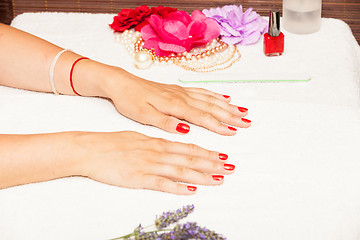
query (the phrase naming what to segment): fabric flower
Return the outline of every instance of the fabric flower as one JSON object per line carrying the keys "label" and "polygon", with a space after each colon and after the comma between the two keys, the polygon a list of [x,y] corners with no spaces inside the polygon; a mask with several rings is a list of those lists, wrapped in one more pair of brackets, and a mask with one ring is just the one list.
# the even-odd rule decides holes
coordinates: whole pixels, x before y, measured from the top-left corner
{"label": "fabric flower", "polygon": [[167,18],[164,19],[156,15],[153,15],[149,18],[147,20],[149,24],[145,26],[141,29],[141,35],[145,43],[143,48],[154,49],[156,54],[159,56],[167,56],[173,53],[182,53],[186,51],[190,51],[192,48],[205,45],[212,40],[218,37],[220,32],[220,25],[214,20],[206,17],[202,12],[196,10],[190,15],[183,11],[178,11],[170,13]]}
{"label": "fabric flower", "polygon": [[[163,18],[167,18],[170,13],[177,11],[177,9],[175,8],[160,6],[156,7],[152,7],[151,10],[151,15],[154,14],[159,16]],[[135,27],[135,31],[139,31],[140,32],[142,27],[143,27],[148,24],[149,24],[146,19],[145,20],[140,23],[140,24]]]}
{"label": "fabric flower", "polygon": [[147,18],[154,14],[158,15],[166,19],[169,13],[177,11],[177,8],[165,7],[161,6],[149,8],[145,4],[134,9],[123,9],[119,12],[117,16],[114,16],[113,23],[109,25],[116,32],[122,32],[128,29],[135,27],[135,31],[140,31],[142,27],[147,24],[146,19]]}
{"label": "fabric flower", "polygon": [[261,35],[267,31],[268,22],[258,14],[251,8],[247,9],[244,13],[242,6],[228,5],[221,8],[212,8],[208,10],[206,9],[202,11],[206,16],[211,18],[215,20],[220,24],[221,28],[220,34],[224,42],[228,44],[238,44],[247,45],[255,43],[260,39]]}

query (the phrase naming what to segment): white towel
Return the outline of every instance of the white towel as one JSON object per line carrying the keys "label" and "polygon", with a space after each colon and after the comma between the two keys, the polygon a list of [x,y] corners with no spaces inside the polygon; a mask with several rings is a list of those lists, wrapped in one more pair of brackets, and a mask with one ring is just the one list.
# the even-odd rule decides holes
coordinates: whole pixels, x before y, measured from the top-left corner
{"label": "white towel", "polygon": [[[175,141],[194,143],[206,148],[229,154],[229,162],[236,165],[236,173],[226,177],[224,185],[216,187],[200,187],[194,196],[177,196],[154,191],[125,189],[106,185],[82,178],[69,178],[11,188],[0,191],[0,239],[107,239],[131,232],[140,222],[144,225],[151,224],[156,214],[188,204],[195,204],[195,211],[189,218],[232,239],[253,240],[290,240],[359,240],[360,232],[360,98],[359,92],[360,48],[345,22],[333,19],[323,19],[321,31],[310,35],[297,35],[284,32],[286,38],[285,53],[282,57],[268,58],[263,55],[261,41],[251,46],[239,47],[243,58],[224,73],[239,74],[258,71],[271,74],[284,71],[302,71],[311,75],[312,81],[305,83],[293,83],[181,84],[185,86],[202,87],[232,96],[234,104],[249,108],[249,119],[253,120],[253,126],[248,129],[239,129],[235,137],[221,136],[191,124],[191,132],[184,136],[166,133],[156,128],[141,125],[119,115],[109,102],[101,99],[70,96],[58,96],[0,87],[0,133],[34,133],[76,130],[89,131],[110,131],[133,130],[155,137],[160,137]],[[179,84],[177,77],[187,72],[175,66],[153,66],[147,70],[139,70],[134,67],[130,58],[120,44],[115,41],[112,31],[107,25],[112,22],[112,15],[103,14],[27,13],[15,18],[12,25],[101,62],[123,67],[133,73],[154,81]]]}

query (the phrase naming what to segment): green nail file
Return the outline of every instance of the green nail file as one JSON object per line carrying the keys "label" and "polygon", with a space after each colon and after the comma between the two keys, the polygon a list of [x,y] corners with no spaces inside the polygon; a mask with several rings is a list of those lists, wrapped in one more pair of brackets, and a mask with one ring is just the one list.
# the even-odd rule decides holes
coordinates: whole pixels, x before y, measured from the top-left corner
{"label": "green nail file", "polygon": [[311,80],[311,76],[309,74],[299,73],[273,73],[269,74],[265,73],[200,73],[198,74],[187,74],[179,76],[179,81],[183,83],[207,83],[216,82],[214,83],[225,82],[253,83],[260,82],[307,82]]}

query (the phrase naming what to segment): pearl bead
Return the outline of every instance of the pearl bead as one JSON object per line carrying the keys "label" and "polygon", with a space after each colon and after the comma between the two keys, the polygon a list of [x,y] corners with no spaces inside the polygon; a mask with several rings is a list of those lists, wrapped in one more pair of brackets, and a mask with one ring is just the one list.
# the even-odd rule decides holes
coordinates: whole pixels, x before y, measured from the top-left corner
{"label": "pearl bead", "polygon": [[135,54],[134,61],[135,66],[140,69],[145,69],[151,66],[153,62],[152,56],[146,51],[140,51]]}

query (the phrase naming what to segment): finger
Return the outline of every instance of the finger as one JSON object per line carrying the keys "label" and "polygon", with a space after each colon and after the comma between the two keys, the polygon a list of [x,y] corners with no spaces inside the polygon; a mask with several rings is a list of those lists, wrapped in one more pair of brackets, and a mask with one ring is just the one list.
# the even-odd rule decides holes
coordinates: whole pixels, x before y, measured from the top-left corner
{"label": "finger", "polygon": [[183,184],[177,183],[173,181],[163,177],[152,175],[143,175],[142,180],[142,184],[145,189],[155,190],[165,192],[181,195],[191,195],[195,193],[197,188],[193,186],[188,186]]}
{"label": "finger", "polygon": [[213,161],[225,161],[229,158],[227,154],[214,151],[211,151],[198,146],[194,144],[190,144],[178,142],[174,142],[159,138],[148,138],[146,141],[146,146],[148,146],[148,150],[153,151],[164,153],[178,154],[191,155],[195,157],[201,157],[201,158]]}
{"label": "finger", "polygon": [[208,150],[200,147],[194,144],[188,144],[177,142],[169,142],[166,144],[164,144],[164,148],[163,148],[166,152],[176,154],[183,154],[190,155],[196,157],[200,157],[204,159],[213,160],[223,160],[223,161],[228,159],[228,155],[226,154]]}
{"label": "finger", "polygon": [[224,95],[213,92],[202,88],[184,88],[187,90],[194,93],[199,93],[213,96],[214,97],[226,102],[230,102],[231,101],[231,97],[227,95]]}
{"label": "finger", "polygon": [[222,135],[232,136],[236,134],[237,129],[226,125],[222,123],[211,114],[207,112],[188,105],[189,104],[183,103],[185,104],[180,104],[172,105],[169,109],[169,115],[172,115],[180,119],[186,120],[192,123],[206,128],[212,131]]}
{"label": "finger", "polygon": [[237,116],[222,108],[217,105],[218,104],[203,101],[191,98],[192,99],[189,98],[186,100],[189,105],[196,107],[196,108],[201,110],[210,114],[218,120],[224,123],[238,127],[245,128],[252,126],[247,118],[245,121],[239,116]]}
{"label": "finger", "polygon": [[190,131],[190,127],[187,123],[183,122],[176,118],[171,116],[166,115],[160,112],[156,109],[151,106],[145,111],[145,113],[146,119],[144,119],[144,123],[150,125],[155,126],[168,132],[172,133],[185,134],[189,132]]}
{"label": "finger", "polygon": [[234,105],[232,105],[227,102],[221,100],[211,95],[201,93],[193,92],[189,92],[188,95],[189,96],[195,99],[199,100],[213,104],[215,104],[220,107],[235,115],[242,117],[246,116],[248,113],[248,109],[243,107],[239,107]]}
{"label": "finger", "polygon": [[191,155],[162,153],[158,153],[152,155],[154,161],[161,164],[170,164],[174,166],[182,167],[197,171],[198,172],[212,174],[223,174],[227,175],[233,173],[235,168],[229,169],[226,167],[230,164],[224,164],[224,162],[205,159],[200,157],[196,157]]}
{"label": "finger", "polygon": [[[159,176],[174,180],[175,181],[179,181],[187,183],[205,185],[219,185],[223,183],[223,178],[221,179],[215,179],[212,174],[201,173],[201,172],[182,166],[171,165],[167,164],[163,164],[153,163],[148,169],[149,173]],[[219,175],[215,175],[216,177],[221,176]]]}

